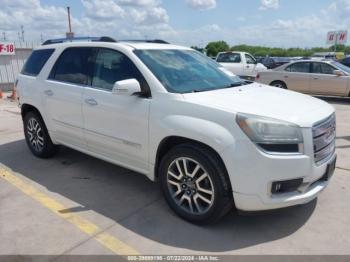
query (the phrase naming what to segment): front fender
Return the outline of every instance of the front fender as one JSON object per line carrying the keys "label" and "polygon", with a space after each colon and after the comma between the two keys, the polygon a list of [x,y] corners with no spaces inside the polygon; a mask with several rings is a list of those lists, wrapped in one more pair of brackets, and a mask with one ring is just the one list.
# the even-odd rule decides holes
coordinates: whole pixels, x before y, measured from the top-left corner
{"label": "front fender", "polygon": [[170,116],[167,116],[157,121],[158,124],[151,127],[150,130],[151,134],[150,139],[150,162],[153,166],[156,162],[156,158],[157,150],[160,144],[164,139],[172,136],[181,137],[197,141],[210,147],[218,153],[224,150],[227,146],[235,143],[235,140],[231,132],[223,126],[217,123],[206,120],[188,116],[178,115],[174,115]]}

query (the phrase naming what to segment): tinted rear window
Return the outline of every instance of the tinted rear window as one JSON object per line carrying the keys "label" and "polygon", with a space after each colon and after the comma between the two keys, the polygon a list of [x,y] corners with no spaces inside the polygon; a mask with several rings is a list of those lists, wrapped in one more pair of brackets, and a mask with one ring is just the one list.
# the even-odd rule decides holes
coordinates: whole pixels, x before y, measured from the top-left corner
{"label": "tinted rear window", "polygon": [[45,49],[41,50],[36,50],[32,52],[32,53],[25,64],[21,72],[21,73],[25,75],[36,76],[38,75],[44,66],[47,61],[53,53],[55,49]]}
{"label": "tinted rear window", "polygon": [[310,73],[310,67],[311,63],[307,62],[303,62],[299,63],[295,63],[287,67],[285,70],[291,72],[306,73]]}
{"label": "tinted rear window", "polygon": [[241,61],[241,55],[238,53],[223,53],[221,54],[220,54],[217,60],[217,62],[224,63],[240,63]]}
{"label": "tinted rear window", "polygon": [[69,48],[64,51],[59,58],[50,74],[49,79],[53,79],[59,81],[77,84],[85,85],[89,85],[91,81],[92,71],[94,64],[94,53],[97,49],[96,48],[82,47],[72,47],[74,48]]}

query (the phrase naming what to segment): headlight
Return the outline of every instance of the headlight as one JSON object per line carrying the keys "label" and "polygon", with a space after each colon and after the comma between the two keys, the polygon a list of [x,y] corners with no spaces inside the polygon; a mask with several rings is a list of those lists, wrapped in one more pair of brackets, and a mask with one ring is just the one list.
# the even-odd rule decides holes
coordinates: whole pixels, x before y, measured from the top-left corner
{"label": "headlight", "polygon": [[[303,143],[303,138],[300,127],[296,125],[291,123],[270,118],[261,117],[253,115],[242,114],[238,114],[236,120],[238,124],[245,134],[255,143],[261,145],[287,145],[295,145],[297,146]],[[299,151],[298,146],[296,150]],[[287,149],[291,151],[291,148]]]}

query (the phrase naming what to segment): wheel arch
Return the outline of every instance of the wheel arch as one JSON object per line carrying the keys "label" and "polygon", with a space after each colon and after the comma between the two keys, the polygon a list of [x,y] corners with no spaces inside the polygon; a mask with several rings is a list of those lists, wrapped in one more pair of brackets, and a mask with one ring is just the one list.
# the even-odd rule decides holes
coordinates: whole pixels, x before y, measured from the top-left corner
{"label": "wheel arch", "polygon": [[[218,152],[212,147],[200,141],[184,137],[178,136],[168,136],[163,139],[159,144],[156,155],[154,170],[154,177],[156,181],[159,177],[159,168],[162,157],[166,155],[170,150],[176,146],[183,144],[187,144],[195,146],[197,148],[201,148],[204,150],[211,152],[215,157],[219,163],[224,169],[226,178],[230,181],[226,166],[223,160]],[[229,187],[231,188],[231,183],[229,183]]]}
{"label": "wheel arch", "polygon": [[279,83],[283,84],[286,88],[287,90],[288,88],[286,82],[282,80],[274,80],[272,81],[271,81],[269,85],[272,86],[273,86],[274,83]]}
{"label": "wheel arch", "polygon": [[55,142],[48,127],[48,123],[45,120],[44,116],[43,116],[38,108],[30,104],[26,103],[25,103],[21,105],[21,113],[22,119],[24,122],[24,118],[27,113],[32,112],[36,113],[41,119],[43,122],[47,131],[49,134],[53,142],[55,143]]}
{"label": "wheel arch", "polygon": [[28,104],[22,104],[21,107],[21,115],[23,120],[25,116],[25,115],[30,112],[34,112],[38,114],[41,118],[42,120],[43,118],[40,112],[35,106]]}

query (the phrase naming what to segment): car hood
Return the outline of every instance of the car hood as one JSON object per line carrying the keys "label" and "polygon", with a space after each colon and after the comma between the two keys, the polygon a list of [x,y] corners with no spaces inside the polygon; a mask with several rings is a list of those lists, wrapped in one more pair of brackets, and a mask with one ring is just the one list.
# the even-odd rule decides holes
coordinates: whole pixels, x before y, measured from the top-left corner
{"label": "car hood", "polygon": [[319,99],[310,96],[295,92],[255,83],[244,86],[226,89],[216,90],[205,92],[184,94],[184,99],[189,102],[234,113],[243,113],[267,117],[287,121],[298,125],[302,127],[309,127],[333,114],[335,109],[327,103]]}

